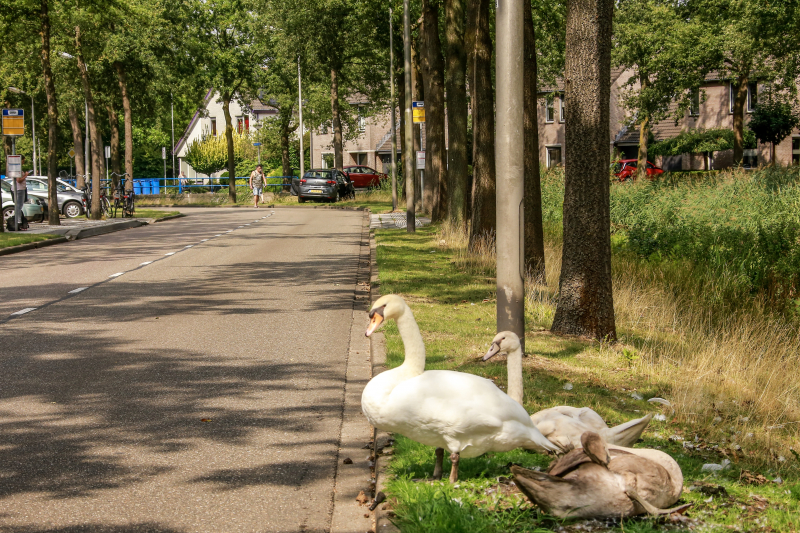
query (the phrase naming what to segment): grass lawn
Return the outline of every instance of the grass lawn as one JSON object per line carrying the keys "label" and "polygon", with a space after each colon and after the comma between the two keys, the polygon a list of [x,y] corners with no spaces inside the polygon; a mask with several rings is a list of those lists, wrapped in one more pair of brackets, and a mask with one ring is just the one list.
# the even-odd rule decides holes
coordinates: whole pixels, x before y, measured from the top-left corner
{"label": "grass lawn", "polygon": [[[411,481],[431,476],[434,463],[433,449],[397,435],[389,470],[393,476],[387,486],[397,524],[403,532],[668,531],[800,531],[800,457],[796,453],[771,459],[764,440],[741,431],[741,423],[722,421],[717,431],[711,431],[714,420],[692,423],[686,406],[678,407],[673,382],[647,368],[645,357],[637,350],[636,335],[647,336],[624,318],[618,318],[621,342],[613,345],[551,335],[547,330],[552,320],[554,286],[527,288],[530,298],[526,305],[526,357],[524,361],[525,408],[531,413],[554,405],[591,406],[612,426],[650,412],[663,415],[664,420],[653,420],[637,446],[657,448],[671,454],[679,463],[685,476],[683,502],[693,502],[688,522],[676,524],[646,517],[603,522],[564,521],[547,516],[529,503],[508,481],[511,463],[531,468],[548,466],[550,458],[520,450],[461,460],[459,483]],[[495,279],[483,269],[470,267],[463,259],[464,252],[440,229],[431,225],[410,235],[403,230],[377,230],[377,256],[382,294],[399,293],[412,308],[426,344],[427,369],[449,369],[478,374],[494,380],[502,389],[506,384],[505,358],[496,357],[485,364],[479,361],[495,334]],[[393,368],[403,362],[403,345],[393,320],[385,325],[388,365]],[[732,463],[718,475],[700,471],[704,463],[718,463],[727,458]],[[548,275],[557,286],[557,248],[550,247]],[[676,402],[677,416],[670,408],[645,401],[658,395]],[[680,332],[660,331],[664,335],[680,336]]]}
{"label": "grass lawn", "polygon": [[4,232],[0,234],[0,248],[4,248],[12,246],[47,240],[60,237],[60,235],[42,234],[32,234],[21,232]]}

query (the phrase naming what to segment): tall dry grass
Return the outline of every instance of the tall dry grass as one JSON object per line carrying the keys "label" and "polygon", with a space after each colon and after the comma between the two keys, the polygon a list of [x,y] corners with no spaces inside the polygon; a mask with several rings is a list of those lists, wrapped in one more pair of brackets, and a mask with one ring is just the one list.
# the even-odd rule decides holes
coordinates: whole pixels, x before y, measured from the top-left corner
{"label": "tall dry grass", "polygon": [[[601,344],[596,348],[612,368],[619,365],[621,346],[628,354],[634,373],[668,395],[678,420],[696,429],[699,434],[736,451],[740,447],[745,451],[762,450],[754,459],[780,467],[795,459],[790,448],[800,451],[800,331],[797,323],[790,318],[771,313],[756,301],[743,301],[736,305],[708,305],[709,295],[697,299],[698,291],[716,291],[723,296],[735,280],[710,277],[707,271],[697,272],[685,261],[649,263],[631,253],[619,252],[613,258],[614,306],[620,342],[615,346]],[[546,233],[546,285],[537,284],[529,276],[526,282],[526,312],[528,321],[545,328],[551,327],[557,301],[562,248],[559,228],[549,227]],[[470,248],[466,231],[445,225],[441,228],[439,244],[453,250],[456,267],[475,274],[494,275],[496,258],[493,238],[486,239]]]}

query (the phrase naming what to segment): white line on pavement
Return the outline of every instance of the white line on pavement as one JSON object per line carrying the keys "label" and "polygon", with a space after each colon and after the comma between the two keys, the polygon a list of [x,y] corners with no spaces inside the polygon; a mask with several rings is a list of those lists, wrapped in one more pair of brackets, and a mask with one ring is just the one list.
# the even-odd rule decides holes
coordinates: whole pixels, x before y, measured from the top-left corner
{"label": "white line on pavement", "polygon": [[77,288],[67,292],[69,293],[67,294],[77,294],[89,288],[87,287],[79,287],[81,288]]}
{"label": "white line on pavement", "polygon": [[148,265],[154,262],[152,261],[146,261],[148,262],[144,262],[139,265],[142,266]]}
{"label": "white line on pavement", "polygon": [[12,315],[22,315],[35,310],[37,308],[26,308],[19,311],[12,313]]}
{"label": "white line on pavement", "polygon": [[204,239],[199,242],[205,242],[209,240],[210,239]]}
{"label": "white line on pavement", "polygon": [[237,229],[239,229],[245,226],[238,226]]}
{"label": "white line on pavement", "polygon": [[172,252],[165,254],[165,256],[171,256],[175,254],[177,252]]}
{"label": "white line on pavement", "polygon": [[223,234],[219,234],[215,235],[215,237],[218,237],[222,235]]}
{"label": "white line on pavement", "polygon": [[185,248],[190,248],[194,246],[195,245],[189,245],[185,246]]}
{"label": "white line on pavement", "polygon": [[113,278],[118,277],[124,274],[126,272],[120,272],[113,274],[109,276],[109,278]]}

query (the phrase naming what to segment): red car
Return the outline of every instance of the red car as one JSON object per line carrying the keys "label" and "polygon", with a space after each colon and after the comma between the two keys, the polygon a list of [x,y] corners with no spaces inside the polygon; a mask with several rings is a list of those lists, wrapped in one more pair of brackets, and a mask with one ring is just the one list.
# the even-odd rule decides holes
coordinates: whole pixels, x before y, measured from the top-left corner
{"label": "red car", "polygon": [[355,188],[367,188],[379,186],[381,180],[389,178],[386,174],[380,173],[370,167],[362,166],[350,166],[344,167],[343,171],[348,174]]}
{"label": "red car", "polygon": [[[614,172],[616,177],[621,181],[635,180],[637,176],[637,169],[638,159],[627,159],[614,162]],[[663,170],[648,161],[646,169],[647,177],[649,179],[653,179],[658,175],[663,174]]]}

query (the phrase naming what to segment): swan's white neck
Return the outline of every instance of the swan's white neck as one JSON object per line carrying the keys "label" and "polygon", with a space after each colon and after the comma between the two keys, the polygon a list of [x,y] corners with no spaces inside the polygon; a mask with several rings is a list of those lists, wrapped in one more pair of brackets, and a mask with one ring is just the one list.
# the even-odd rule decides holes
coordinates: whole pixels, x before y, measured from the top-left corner
{"label": "swan's white neck", "polygon": [[410,377],[422,374],[425,368],[426,356],[425,347],[421,333],[410,308],[406,306],[404,312],[396,321],[399,332],[404,344],[405,350],[405,357],[404,362],[399,368],[403,368],[403,373]]}
{"label": "swan's white neck", "polygon": [[522,352],[521,347],[513,351],[507,353],[508,395],[522,406],[523,403],[523,386],[522,363]]}

